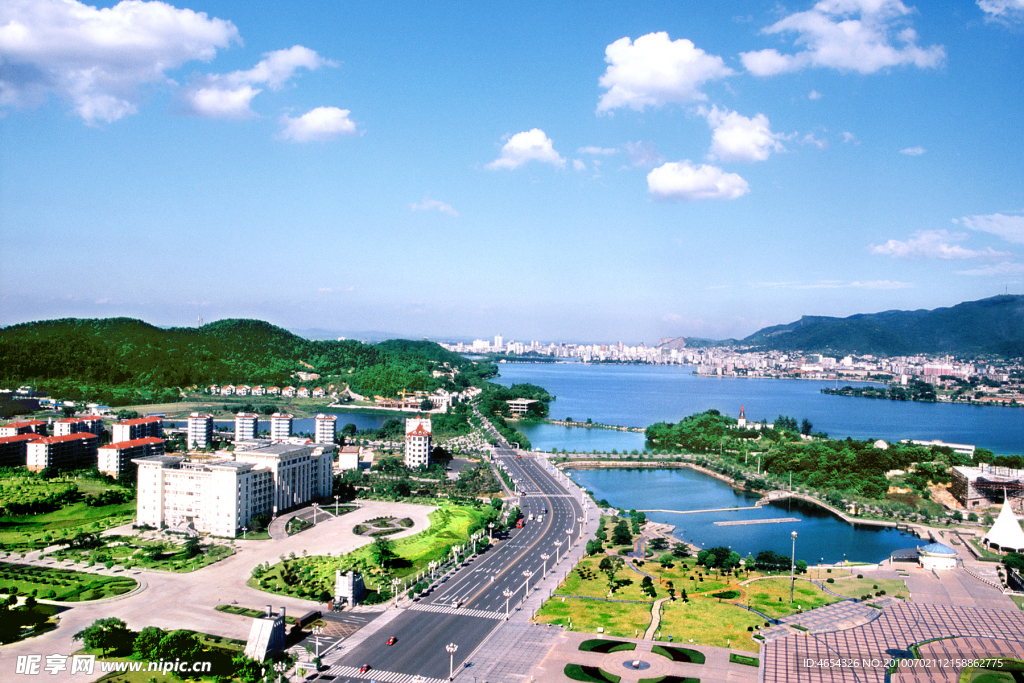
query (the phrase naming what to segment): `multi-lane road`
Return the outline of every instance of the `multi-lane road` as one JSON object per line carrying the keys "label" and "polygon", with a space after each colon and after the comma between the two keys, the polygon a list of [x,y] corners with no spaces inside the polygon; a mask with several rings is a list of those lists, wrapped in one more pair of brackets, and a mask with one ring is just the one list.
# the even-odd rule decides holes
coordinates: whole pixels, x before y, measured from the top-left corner
{"label": "multi-lane road", "polygon": [[[506,537],[450,574],[429,593],[410,606],[379,631],[348,651],[342,648],[342,655],[327,672],[338,683],[345,681],[373,680],[403,683],[417,676],[435,680],[448,678],[450,664],[458,672],[471,654],[506,617],[506,609],[514,611],[545,573],[555,572],[556,560],[581,541],[581,527],[585,512],[578,499],[549,471],[545,460],[521,454],[511,448],[499,448],[495,450],[495,462],[505,470],[516,484],[520,509],[525,520],[523,528],[511,530]],[[452,644],[458,646],[452,658],[445,647]],[[365,674],[357,671],[364,664],[371,668]],[[397,642],[389,646],[386,641],[393,635]]]}

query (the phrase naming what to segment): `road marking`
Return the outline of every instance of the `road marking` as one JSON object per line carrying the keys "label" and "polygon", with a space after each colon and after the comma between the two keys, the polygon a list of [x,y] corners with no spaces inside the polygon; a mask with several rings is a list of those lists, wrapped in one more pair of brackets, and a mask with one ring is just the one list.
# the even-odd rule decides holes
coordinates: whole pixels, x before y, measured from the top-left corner
{"label": "road marking", "polygon": [[423,604],[417,603],[409,607],[409,610],[449,614],[455,614],[461,616],[477,617],[497,620],[505,618],[503,613],[494,612],[485,610],[465,608],[456,608],[449,606],[444,606],[436,604]]}
{"label": "road marking", "polygon": [[424,677],[417,679],[416,675],[372,669],[365,673],[360,673],[357,667],[338,665],[330,669],[327,673],[330,676],[337,677],[344,676],[369,680],[382,681],[386,683],[411,683],[416,680],[420,680],[424,683],[444,683],[444,679],[439,679]]}

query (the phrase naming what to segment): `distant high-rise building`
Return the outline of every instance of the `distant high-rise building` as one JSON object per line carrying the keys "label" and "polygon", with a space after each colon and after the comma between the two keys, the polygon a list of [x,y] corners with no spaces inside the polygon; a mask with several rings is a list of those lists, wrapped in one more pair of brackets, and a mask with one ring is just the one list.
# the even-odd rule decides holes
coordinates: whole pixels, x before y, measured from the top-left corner
{"label": "distant high-rise building", "polygon": [[336,426],[337,416],[333,414],[318,414],[315,419],[315,442],[320,443],[334,443],[336,432]]}
{"label": "distant high-rise building", "polygon": [[293,421],[293,415],[284,413],[274,413],[271,417],[271,425],[270,436],[272,441],[281,441],[287,439],[292,435]]}
{"label": "distant high-rise building", "polygon": [[494,337],[494,343],[495,351],[500,353],[503,349],[503,336],[499,334]]}
{"label": "distant high-rise building", "polygon": [[254,413],[247,413],[241,412],[236,414],[235,421],[235,441],[256,439],[258,435],[258,415]]}
{"label": "distant high-rise building", "polygon": [[112,443],[124,442],[149,437],[162,438],[162,418],[158,417],[146,417],[118,422],[112,426]]}
{"label": "distant high-rise building", "polygon": [[190,414],[188,421],[187,447],[199,449],[204,448],[212,443],[213,427],[213,415],[195,412]]}
{"label": "distant high-rise building", "polygon": [[428,464],[432,438],[431,420],[427,418],[407,418],[405,428],[405,446],[404,463],[406,467],[413,468]]}

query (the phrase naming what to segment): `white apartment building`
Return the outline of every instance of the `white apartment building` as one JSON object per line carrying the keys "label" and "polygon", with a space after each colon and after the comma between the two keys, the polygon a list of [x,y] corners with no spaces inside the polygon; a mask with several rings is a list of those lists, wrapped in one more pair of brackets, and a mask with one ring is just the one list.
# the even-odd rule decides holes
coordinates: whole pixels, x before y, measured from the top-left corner
{"label": "white apartment building", "polygon": [[204,414],[196,412],[190,414],[188,422],[187,447],[199,449],[204,448],[212,442],[213,430],[213,418],[212,414]]}
{"label": "white apartment building", "polygon": [[337,416],[333,414],[318,414],[315,418],[315,429],[314,440],[318,443],[334,443],[336,435],[336,426]]}
{"label": "white apartment building", "polygon": [[46,436],[46,422],[39,420],[29,420],[27,421],[13,422],[0,426],[0,438],[15,436],[31,433],[38,434],[42,436]]}
{"label": "white apartment building", "polygon": [[413,468],[428,464],[431,449],[432,431],[430,418],[407,418],[405,426],[405,446],[404,463],[406,467]]}
{"label": "white apartment building", "polygon": [[272,441],[282,441],[292,436],[293,420],[292,414],[274,413],[271,417],[271,422],[270,437]]}
{"label": "white apartment building", "polygon": [[98,470],[115,478],[119,478],[123,475],[135,472],[134,459],[150,456],[159,456],[165,453],[165,441],[161,438],[148,436],[141,438],[108,444],[98,449]]}
{"label": "white apartment building", "polygon": [[88,432],[100,437],[102,433],[102,420],[97,417],[83,417],[79,418],[68,418],[56,421],[54,424],[54,436],[64,436],[84,432]]}
{"label": "white apartment building", "polygon": [[162,417],[146,417],[122,421],[114,424],[112,428],[112,443],[125,442],[148,437],[162,438]]}
{"label": "white apartment building", "polygon": [[332,490],[332,463],[335,446],[331,444],[275,444],[267,447],[234,454],[236,459],[207,462],[188,461],[178,456],[154,456],[134,459],[138,469],[138,494],[137,523],[158,527],[181,528],[191,523],[197,531],[233,538],[256,515],[265,514],[275,516],[278,512],[329,496]]}
{"label": "white apartment building", "polygon": [[254,413],[250,413],[238,412],[235,418],[235,429],[234,438],[236,442],[240,440],[251,440],[257,438],[258,434],[258,415]]}
{"label": "white apartment building", "polygon": [[67,469],[89,468],[97,464],[97,456],[98,436],[90,432],[81,432],[41,438],[28,442],[26,450],[26,467],[31,471],[40,471],[46,468]]}

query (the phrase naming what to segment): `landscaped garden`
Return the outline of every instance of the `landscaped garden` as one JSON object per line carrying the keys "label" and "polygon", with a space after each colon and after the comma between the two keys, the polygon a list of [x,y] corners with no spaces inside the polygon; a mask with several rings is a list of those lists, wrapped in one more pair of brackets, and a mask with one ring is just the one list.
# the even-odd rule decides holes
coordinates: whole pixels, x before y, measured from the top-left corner
{"label": "landscaped garden", "polygon": [[11,595],[31,595],[35,597],[58,601],[76,602],[101,599],[123,594],[136,588],[138,584],[134,579],[124,576],[101,576],[68,570],[0,562],[0,593]]}
{"label": "landscaped garden", "polygon": [[216,543],[204,544],[199,538],[165,534],[156,538],[147,538],[137,535],[117,535],[103,536],[93,533],[80,535],[65,541],[67,546],[47,555],[47,558],[71,561],[89,566],[99,564],[110,567],[115,565],[130,569],[138,567],[179,572],[188,572],[196,570],[232,555],[234,551],[232,544]]}

